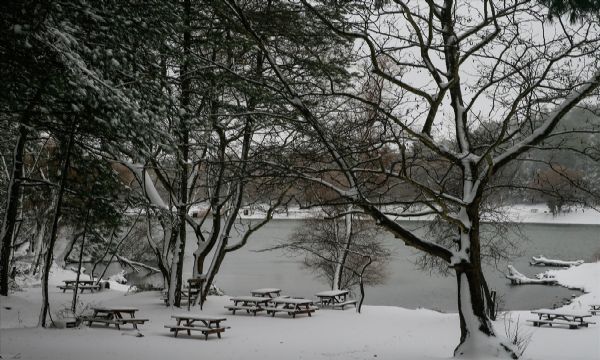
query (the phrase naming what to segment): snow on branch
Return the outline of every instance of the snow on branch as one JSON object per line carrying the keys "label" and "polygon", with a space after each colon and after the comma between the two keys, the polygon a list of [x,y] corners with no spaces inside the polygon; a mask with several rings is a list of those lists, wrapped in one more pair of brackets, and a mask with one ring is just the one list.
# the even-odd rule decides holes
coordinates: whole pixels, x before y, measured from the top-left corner
{"label": "snow on branch", "polygon": [[124,165],[131,171],[142,188],[144,194],[151,204],[157,207],[166,210],[170,210],[156,188],[154,183],[151,178],[149,173],[146,170],[143,165],[139,164],[134,164],[124,161],[119,162]]}
{"label": "snow on branch", "polygon": [[150,271],[157,273],[161,272],[160,271],[159,269],[140,262],[135,261],[127,259],[127,258],[117,255],[117,259],[122,263],[131,267],[134,271],[139,272],[139,268],[143,268]]}
{"label": "snow on branch", "polygon": [[584,260],[567,261],[554,259],[549,259],[541,255],[537,257],[533,256],[530,265],[535,266],[543,266],[566,267],[577,266],[584,263]]}
{"label": "snow on branch", "polygon": [[511,280],[511,284],[515,285],[530,284],[553,285],[557,284],[557,280],[553,279],[546,278],[536,279],[530,278],[516,270],[511,264],[507,265],[509,273],[505,275],[507,279]]}

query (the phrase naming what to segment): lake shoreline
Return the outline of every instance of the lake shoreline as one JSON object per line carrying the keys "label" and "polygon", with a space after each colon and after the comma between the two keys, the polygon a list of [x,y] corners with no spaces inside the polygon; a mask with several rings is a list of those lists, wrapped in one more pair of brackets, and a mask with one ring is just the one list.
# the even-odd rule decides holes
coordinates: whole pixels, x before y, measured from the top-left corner
{"label": "lake shoreline", "polygon": [[[499,207],[496,212],[502,214],[502,218],[493,220],[482,218],[481,223],[492,223],[496,222],[503,223],[530,224],[559,225],[600,225],[600,213],[592,208],[572,207],[556,215],[551,214],[545,204],[516,204],[514,205]],[[284,213],[275,213],[272,220],[295,220],[322,219],[325,215],[320,209],[316,208],[307,209],[295,208],[291,208]],[[261,211],[249,209],[241,209],[239,216],[240,219],[249,220],[261,220],[265,218],[266,213]],[[420,216],[410,216],[410,214],[406,214],[401,218],[395,220],[402,222],[423,221],[430,221],[434,220],[434,215]],[[196,207],[190,210],[190,215],[194,216],[202,213],[207,210],[203,208]]]}

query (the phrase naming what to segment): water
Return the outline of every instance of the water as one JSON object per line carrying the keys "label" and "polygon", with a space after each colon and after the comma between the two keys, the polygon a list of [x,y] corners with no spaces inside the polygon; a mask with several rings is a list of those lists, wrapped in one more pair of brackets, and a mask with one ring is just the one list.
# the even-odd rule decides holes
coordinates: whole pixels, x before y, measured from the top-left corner
{"label": "water", "polygon": [[[312,297],[314,293],[327,289],[327,285],[316,278],[309,270],[302,267],[302,258],[291,258],[284,255],[282,251],[256,252],[285,241],[295,230],[296,226],[302,226],[303,220],[273,220],[255,234],[244,248],[228,254],[214,283],[230,295],[248,294],[251,288],[276,287],[283,289],[284,293],[294,296]],[[371,305],[390,305],[411,308],[423,307],[448,312],[456,311],[456,279],[452,275],[445,277],[435,273],[421,271],[414,264],[416,251],[384,232],[383,240],[394,253],[388,267],[389,276],[385,284],[374,287],[367,287],[365,303]],[[520,272],[532,277],[546,268],[529,266],[530,256],[543,254],[548,257],[570,260],[581,259],[588,261],[600,250],[600,226],[569,225],[523,224],[521,230],[530,240],[522,244],[522,254],[510,261]],[[513,310],[525,310],[543,307],[549,307],[579,292],[556,286],[532,285],[512,286],[502,273],[506,268],[506,261],[493,266],[485,266],[484,271],[490,288],[497,290],[501,308]],[[190,277],[193,259],[191,255],[195,249],[195,239],[193,235],[188,237],[184,269],[184,278]],[[159,282],[158,277],[154,276],[154,282]]]}

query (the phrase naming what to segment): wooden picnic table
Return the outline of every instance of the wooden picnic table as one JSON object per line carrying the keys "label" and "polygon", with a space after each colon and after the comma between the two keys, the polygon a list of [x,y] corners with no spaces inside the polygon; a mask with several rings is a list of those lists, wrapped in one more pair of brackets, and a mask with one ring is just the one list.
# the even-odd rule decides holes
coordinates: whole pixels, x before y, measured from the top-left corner
{"label": "wooden picnic table", "polygon": [[[139,309],[132,307],[108,307],[105,306],[101,307],[96,307],[92,308],[94,314],[90,317],[84,317],[83,320],[88,322],[88,326],[95,322],[103,323],[107,326],[114,323],[119,330],[120,326],[128,323],[132,324],[135,329],[137,329],[137,324],[143,324],[149,319],[143,319],[135,318],[135,313]],[[129,315],[129,318],[122,316],[125,314]]]}
{"label": "wooden picnic table", "polygon": [[[188,286],[188,302],[187,307],[189,312],[192,301],[196,301],[198,296],[200,296],[201,291],[203,284],[206,280],[206,275],[202,274],[195,278],[191,278],[187,280]],[[200,298],[200,304],[201,310],[203,305]]]}
{"label": "wooden picnic table", "polygon": [[328,290],[330,291],[325,291],[314,294],[319,298],[319,302],[321,306],[325,306],[338,307],[342,309],[347,305],[354,305],[356,308],[356,300],[348,300],[347,297],[350,291],[346,290]]}
{"label": "wooden picnic table", "polygon": [[313,301],[309,299],[295,298],[279,297],[271,300],[271,306],[265,308],[268,314],[272,314],[273,317],[276,312],[286,312],[295,319],[296,314],[300,314],[305,313],[311,316],[311,313],[318,309],[317,307],[313,306]]}
{"label": "wooden picnic table", "polygon": [[[93,280],[79,280],[79,284],[90,285],[94,284],[97,281]],[[67,285],[75,284],[78,281],[74,280],[63,280],[63,282]]]}
{"label": "wooden picnic table", "polygon": [[[205,315],[177,314],[170,317],[176,319],[177,323],[176,325],[165,325],[165,328],[169,328],[173,332],[175,337],[177,337],[179,331],[185,330],[189,336],[191,335],[191,331],[201,331],[205,336],[205,340],[207,340],[210,333],[217,333],[218,338],[222,338],[220,333],[225,331],[225,328],[220,326],[221,321],[226,321],[226,318],[222,317]],[[195,323],[200,322],[201,324]]]}
{"label": "wooden picnic table", "polygon": [[252,296],[259,297],[267,297],[272,298],[279,297],[281,292],[281,289],[275,288],[262,288],[258,289],[255,289],[251,290],[251,292]]}
{"label": "wooden picnic table", "polygon": [[263,311],[269,302],[274,299],[267,297],[244,296],[237,297],[232,297],[230,300],[234,302],[234,305],[225,306],[227,309],[232,311],[234,315],[237,310],[246,310],[247,313],[253,313],[255,316],[258,311]]}
{"label": "wooden picnic table", "polygon": [[541,310],[531,311],[532,314],[538,315],[538,320],[527,320],[533,323],[534,326],[540,326],[546,324],[550,326],[555,325],[568,325],[572,330],[580,327],[588,327],[588,325],[594,323],[583,320],[593,315],[585,313],[570,312],[562,310],[543,309]]}
{"label": "wooden picnic table", "polygon": [[[95,290],[100,290],[101,288],[102,287],[93,280],[80,280],[78,285],[77,287],[80,291],[82,294],[84,290],[90,290],[88,291],[92,292]],[[66,284],[62,285],[56,286],[64,292],[67,290],[75,290],[75,284],[78,282],[75,280],[64,280],[62,281]]]}

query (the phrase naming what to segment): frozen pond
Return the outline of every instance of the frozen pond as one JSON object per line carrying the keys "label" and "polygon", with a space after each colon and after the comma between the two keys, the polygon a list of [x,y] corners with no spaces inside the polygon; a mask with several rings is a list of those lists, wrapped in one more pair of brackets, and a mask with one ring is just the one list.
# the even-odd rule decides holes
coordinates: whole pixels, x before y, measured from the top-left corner
{"label": "frozen pond", "polygon": [[[308,297],[319,291],[328,289],[326,285],[315,278],[309,270],[303,268],[301,264],[302,258],[287,258],[281,251],[255,252],[284,241],[294,230],[297,226],[302,226],[303,220],[273,220],[253,236],[245,248],[228,254],[216,279],[216,285],[230,295],[247,294],[250,289],[264,287],[279,287],[287,294]],[[414,265],[415,255],[414,249],[404,246],[402,242],[384,233],[384,240],[393,252],[393,257],[388,266],[389,275],[386,284],[367,288],[365,304],[374,305],[391,305],[411,308],[424,307],[449,312],[456,311],[456,281],[454,276],[443,277],[435,273],[421,271]],[[588,261],[600,250],[600,225],[569,225],[523,224],[521,228],[530,240],[522,244],[522,255],[510,261],[521,272],[529,276],[544,271],[544,267],[529,267],[529,257],[540,254],[568,260],[581,259]],[[484,269],[490,288],[497,291],[504,309],[521,310],[551,306],[578,292],[555,286],[531,285],[511,286],[503,274],[508,263],[504,262],[495,267],[487,265]],[[191,276],[192,259],[191,254],[195,248],[195,237],[188,236],[186,263],[184,269],[184,279]]]}

